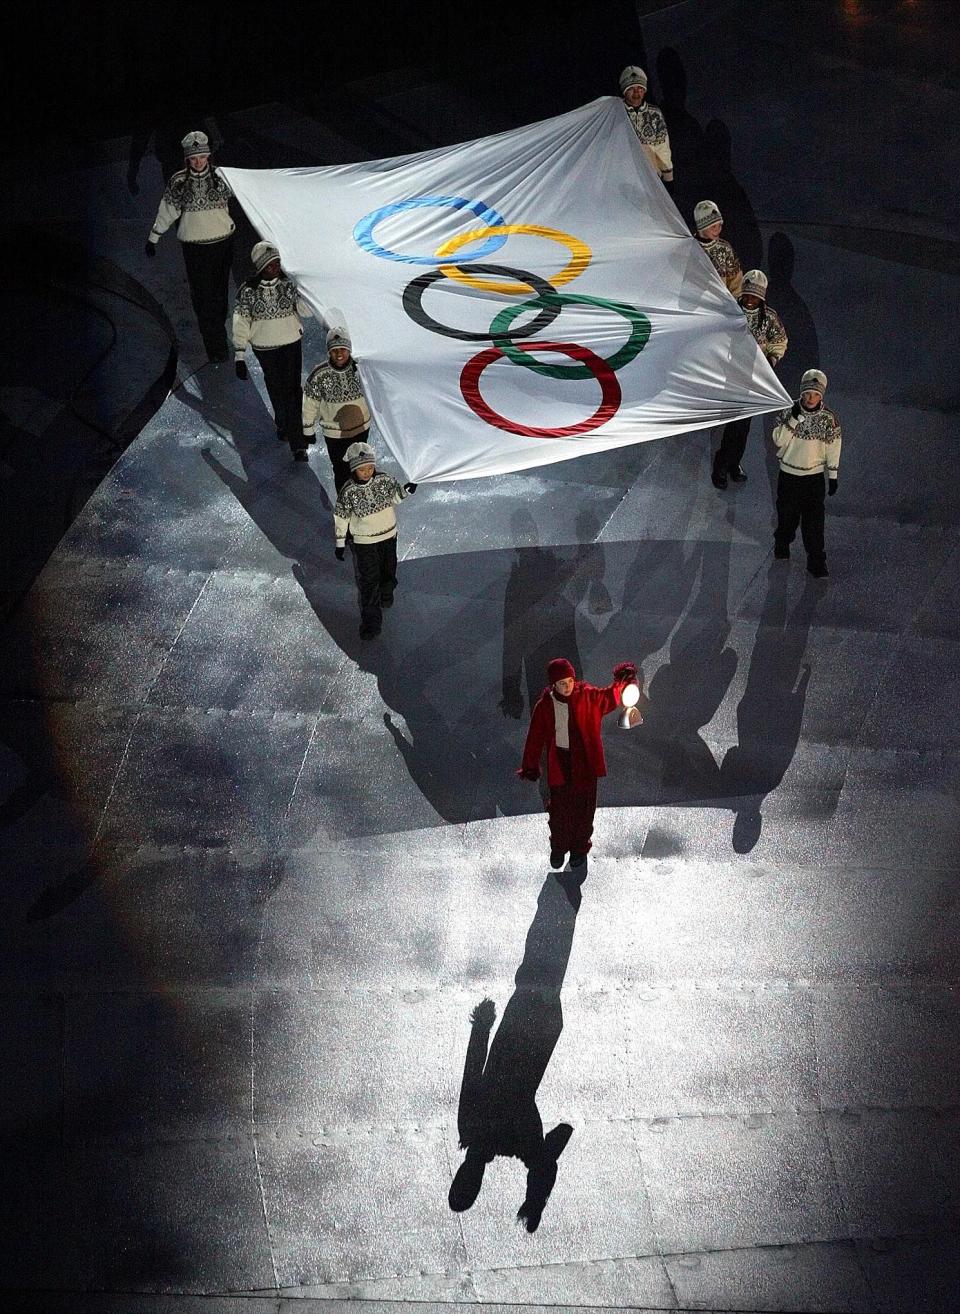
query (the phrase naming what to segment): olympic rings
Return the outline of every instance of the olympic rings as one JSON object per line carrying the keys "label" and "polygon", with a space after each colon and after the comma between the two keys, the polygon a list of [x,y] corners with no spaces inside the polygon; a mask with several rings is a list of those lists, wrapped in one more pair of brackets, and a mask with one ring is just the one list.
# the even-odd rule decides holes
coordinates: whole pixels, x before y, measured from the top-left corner
{"label": "olympic rings", "polygon": [[[593,253],[580,238],[554,228],[530,224],[507,224],[499,212],[483,203],[456,196],[420,196],[393,202],[367,214],[354,225],[353,238],[367,253],[396,262],[434,266],[430,273],[415,277],[404,290],[401,300],[406,314],[422,328],[459,341],[493,343],[467,361],[460,375],[460,391],[471,410],[483,421],[508,433],[539,438],[564,438],[590,433],[615,415],[623,398],[616,371],[631,363],[648,343],[652,328],[649,318],[635,306],[594,296],[560,293],[556,289],[572,281],[589,266]],[[526,425],[507,419],[489,406],[480,393],[480,379],[487,366],[502,358],[547,377],[562,380],[595,378],[601,387],[601,403],[592,416],[576,424],[549,428]],[[377,224],[394,214],[422,207],[445,207],[473,212],[485,225],[445,240],[433,256],[404,255],[379,245],[372,235]],[[527,298],[520,304],[500,308],[486,333],[450,328],[433,319],[423,308],[424,292],[444,277],[480,291]],[[532,336],[552,325],[566,304],[596,306],[622,316],[631,327],[626,342],[606,360],[581,344],[534,340]],[[506,266],[479,263],[501,249],[510,235],[540,236],[561,243],[571,252],[567,264],[550,279]],[[577,363],[570,365],[548,365],[535,358],[541,352],[561,353]],[[459,257],[470,264],[437,264],[473,243],[480,243],[476,250]],[[519,316],[537,310],[529,324],[512,327]],[[494,281],[512,276],[521,281]]]}
{"label": "olympic rings", "polygon": [[[589,378],[593,372],[588,365],[548,365],[536,360],[525,350],[511,343],[518,334],[507,331],[507,326],[522,313],[535,307],[543,298],[542,292],[540,297],[500,311],[492,322],[489,335],[495,343],[512,362],[545,376],[557,379]],[[623,316],[631,326],[630,334],[625,344],[604,363],[615,372],[628,364],[642,351],[650,337],[651,325],[647,316],[633,306],[592,296],[551,292],[548,301],[563,304],[588,304],[611,310]],[[535,319],[523,336],[527,336],[534,331]]]}
{"label": "olympic rings", "polygon": [[621,389],[615,374],[608,364],[589,349],[579,344],[550,342],[530,342],[516,345],[522,350],[560,352],[584,363],[601,385],[601,403],[593,416],[577,424],[554,428],[545,428],[523,425],[507,419],[491,408],[484,400],[479,391],[479,381],[484,368],[506,354],[495,345],[482,351],[467,362],[461,374],[460,388],[466,402],[478,417],[493,426],[510,433],[531,437],[560,438],[587,433],[601,426],[615,414],[622,399]]}
{"label": "olympic rings", "polygon": [[[395,213],[423,207],[445,207],[468,210],[499,228],[504,225],[504,218],[499,212],[480,201],[474,201],[454,196],[421,196],[393,202],[369,213],[358,221],[353,230],[353,238],[361,248],[378,257],[404,263],[436,265],[436,259],[431,256],[414,256],[399,254],[379,245],[373,238],[373,229],[380,222]],[[484,258],[493,254],[506,243],[507,234],[495,235],[468,258]],[[471,240],[470,235],[463,235],[459,245],[464,245]]]}
{"label": "olympic rings", "polygon": [[[496,265],[479,264],[471,267],[484,274],[519,275],[526,281],[528,290],[533,289],[538,295],[535,300],[524,303],[527,307],[539,304],[543,307],[534,319],[527,325],[499,333],[498,337],[506,341],[529,336],[550,326],[562,310],[561,298],[543,278],[525,271]],[[403,307],[410,318],[420,326],[440,335],[468,342],[489,341],[492,335],[491,331],[473,332],[444,326],[427,314],[422,305],[423,294],[431,284],[447,277],[447,271],[458,266],[446,266],[415,278],[409,283],[403,293]],[[515,316],[521,307],[506,307]]]}
{"label": "olympic rings", "polygon": [[[507,224],[502,221],[498,224],[477,229],[456,236],[446,241],[437,248],[436,259],[455,254],[461,247],[482,238],[493,238],[502,237],[504,241],[510,234],[540,236],[545,237],[567,246],[571,253],[571,259],[561,271],[548,281],[554,287],[559,287],[574,279],[587,268],[592,257],[591,249],[579,239],[558,229],[531,224]],[[479,290],[511,294],[523,293],[525,289],[522,284],[499,284],[477,279],[461,271],[454,265],[439,266],[447,276]],[[473,253],[477,257],[487,251]]]}

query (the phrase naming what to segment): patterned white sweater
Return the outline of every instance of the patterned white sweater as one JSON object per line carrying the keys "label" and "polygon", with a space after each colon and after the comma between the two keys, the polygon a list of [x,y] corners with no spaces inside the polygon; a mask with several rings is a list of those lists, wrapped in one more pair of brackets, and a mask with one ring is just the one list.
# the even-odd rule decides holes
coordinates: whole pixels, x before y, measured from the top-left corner
{"label": "patterned white sweater", "polygon": [[370,427],[370,415],[356,363],[351,359],[345,367],[338,369],[327,361],[312,371],[304,384],[302,410],[303,434],[312,438],[319,420],[325,438],[341,440],[354,440]]}
{"label": "patterned white sweater", "polygon": [[835,414],[822,404],[810,412],[801,406],[799,416],[794,415],[791,408],[780,412],[772,436],[777,449],[780,470],[787,474],[802,476],[822,474],[825,470],[830,479],[837,479],[841,445],[841,426]]}
{"label": "patterned white sweater", "polygon": [[752,309],[741,306],[751,333],[765,355],[777,363],[784,355],[787,349],[788,339],[785,329],[779,316],[773,308],[763,303]]}
{"label": "patterned white sweater", "polygon": [[674,176],[671,150],[667,128],[662,110],[645,100],[639,108],[625,107],[630,122],[648,157],[663,181],[672,181]]}
{"label": "patterned white sweater", "polygon": [[739,260],[730,243],[720,236],[710,241],[703,241],[700,237],[696,239],[708,256],[717,272],[735,299],[738,299],[741,293],[743,273]]}
{"label": "patterned white sweater", "polygon": [[285,276],[254,283],[244,283],[238,290],[232,326],[232,331],[236,360],[242,360],[248,345],[259,350],[266,350],[286,345],[300,339],[303,333],[301,318],[311,317],[312,310],[300,297],[295,284]]}
{"label": "patterned white sweater", "polygon": [[384,472],[377,471],[365,484],[352,477],[341,489],[334,508],[336,540],[337,547],[344,547],[348,528],[356,544],[374,544],[396,536],[397,524],[393,507],[410,495],[393,477]]}
{"label": "patterned white sweater", "polygon": [[181,242],[208,243],[220,241],[233,234],[235,226],[229,214],[228,203],[233,194],[228,182],[214,169],[208,165],[202,172],[197,173],[187,168],[173,175],[165,188],[156,219],[149,237],[150,242],[156,244],[171,225],[178,221],[177,236]]}

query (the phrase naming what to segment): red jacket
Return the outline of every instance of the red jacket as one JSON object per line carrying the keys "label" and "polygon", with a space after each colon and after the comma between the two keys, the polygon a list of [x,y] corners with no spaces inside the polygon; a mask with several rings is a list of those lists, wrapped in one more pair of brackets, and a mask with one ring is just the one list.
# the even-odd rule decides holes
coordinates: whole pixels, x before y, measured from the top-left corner
{"label": "red jacket", "polygon": [[[586,769],[594,778],[607,775],[601,733],[601,718],[619,706],[621,690],[628,680],[616,680],[606,687],[597,687],[578,680],[569,696],[570,715],[579,731],[586,757]],[[557,750],[555,734],[554,704],[549,685],[542,693],[534,707],[524,749],[521,770],[539,773],[543,749],[547,748],[547,778],[550,786],[562,786],[565,780]]]}

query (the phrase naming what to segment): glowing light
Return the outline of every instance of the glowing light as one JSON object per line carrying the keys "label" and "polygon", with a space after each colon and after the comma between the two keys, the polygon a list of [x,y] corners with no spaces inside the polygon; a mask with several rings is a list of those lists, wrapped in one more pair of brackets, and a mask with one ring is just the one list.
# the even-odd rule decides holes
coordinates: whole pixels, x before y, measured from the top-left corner
{"label": "glowing light", "polygon": [[631,720],[631,714],[640,698],[640,687],[635,683],[631,682],[623,687],[620,694],[621,703],[623,710],[619,720],[619,728],[629,730],[635,724],[642,724],[642,718],[635,712],[635,719]]}

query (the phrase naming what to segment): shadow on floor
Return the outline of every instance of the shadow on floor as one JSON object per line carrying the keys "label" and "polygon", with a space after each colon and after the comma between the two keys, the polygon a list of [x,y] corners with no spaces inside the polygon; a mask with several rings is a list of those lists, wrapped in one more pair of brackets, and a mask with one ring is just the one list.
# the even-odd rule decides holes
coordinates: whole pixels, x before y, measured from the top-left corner
{"label": "shadow on floor", "polygon": [[728,636],[732,545],[671,540],[547,547],[535,545],[533,522],[520,511],[513,529],[526,545],[509,550],[463,553],[401,561],[396,605],[380,640],[360,641],[353,578],[334,558],[330,502],[313,469],[282,462],[267,482],[252,467],[263,458],[264,437],[237,432],[234,439],[248,478],[230,471],[210,451],[203,457],[232,491],[270,542],[292,562],[291,570],[327,633],[352,663],[376,676],[385,727],[417,788],[445,821],[453,823],[540,811],[540,795],[515,778],[528,714],[544,685],[546,661],[567,654],[587,680],[604,684],[617,660],[643,661],[670,641],[670,657],[650,683],[646,725],[630,737],[608,730],[608,776],[600,788],[605,806],[733,806],[737,817],[733,847],[744,853],[757,841],[761,800],[779,784],[797,749],[809,672],[797,683],[817,594],[808,589],[794,616],[785,617],[788,571],[773,572],[737,718],[741,741],[720,766],[702,735],[727,695],[739,662]]}
{"label": "shadow on floor", "polygon": [[563,1028],[561,991],[570,956],[581,892],[569,872],[562,877],[548,876],[539,895],[536,914],[527,934],[524,957],[515,977],[515,988],[491,1043],[490,1036],[496,1014],[494,1002],[486,998],[473,1010],[458,1109],[458,1135],[466,1156],[452,1182],[447,1201],[454,1212],[468,1211],[479,1196],[486,1167],[498,1156],[517,1157],[526,1169],[526,1191],[516,1217],[531,1233],[537,1230],[557,1177],[558,1161],[574,1130],[568,1123],[560,1123],[546,1134],[536,1101],[538,1090]]}

